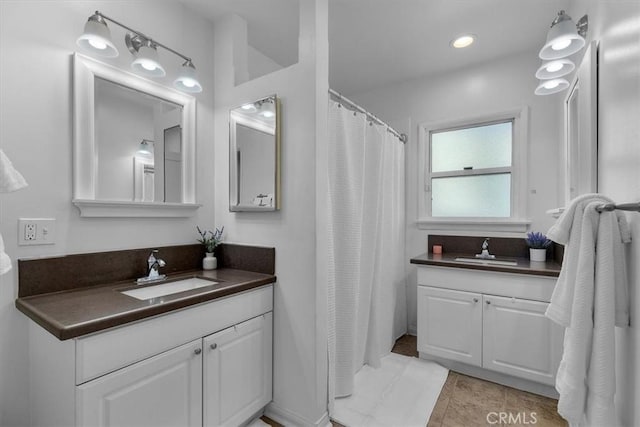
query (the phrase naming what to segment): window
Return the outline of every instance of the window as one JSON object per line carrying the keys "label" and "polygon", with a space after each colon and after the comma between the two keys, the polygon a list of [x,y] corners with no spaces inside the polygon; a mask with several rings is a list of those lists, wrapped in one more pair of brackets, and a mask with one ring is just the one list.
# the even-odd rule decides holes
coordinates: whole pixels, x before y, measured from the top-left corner
{"label": "window", "polygon": [[523,146],[526,124],[521,111],[488,118],[464,122],[421,126],[421,168],[425,183],[419,196],[422,200],[419,225],[423,228],[441,228],[443,224],[452,229],[477,224],[495,226],[491,231],[518,231],[529,222],[521,220],[522,204],[524,200],[526,165]]}

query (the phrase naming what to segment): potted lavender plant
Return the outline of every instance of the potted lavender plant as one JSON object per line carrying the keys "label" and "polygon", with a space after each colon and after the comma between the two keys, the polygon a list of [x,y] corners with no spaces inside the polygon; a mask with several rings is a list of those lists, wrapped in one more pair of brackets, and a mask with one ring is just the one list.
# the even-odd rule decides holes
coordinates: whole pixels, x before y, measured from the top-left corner
{"label": "potted lavender plant", "polygon": [[533,261],[543,262],[546,261],[546,249],[551,245],[551,241],[547,239],[546,235],[540,232],[528,232],[525,240],[530,249],[530,260]]}
{"label": "potted lavender plant", "polygon": [[214,251],[216,247],[222,243],[222,239],[224,227],[220,229],[216,228],[214,232],[207,230],[203,231],[197,226],[197,230],[200,235],[200,238],[196,240],[205,246],[206,255],[203,261],[203,270],[212,270],[217,268],[217,259],[214,255]]}

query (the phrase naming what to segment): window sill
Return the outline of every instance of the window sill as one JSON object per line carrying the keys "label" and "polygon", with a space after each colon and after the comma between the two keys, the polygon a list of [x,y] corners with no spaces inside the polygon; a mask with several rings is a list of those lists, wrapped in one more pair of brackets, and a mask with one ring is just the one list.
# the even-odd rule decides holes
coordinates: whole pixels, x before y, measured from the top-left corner
{"label": "window sill", "polygon": [[417,221],[417,229],[430,230],[474,231],[483,232],[491,231],[494,232],[526,232],[532,221],[527,219],[494,219],[472,218],[424,218]]}

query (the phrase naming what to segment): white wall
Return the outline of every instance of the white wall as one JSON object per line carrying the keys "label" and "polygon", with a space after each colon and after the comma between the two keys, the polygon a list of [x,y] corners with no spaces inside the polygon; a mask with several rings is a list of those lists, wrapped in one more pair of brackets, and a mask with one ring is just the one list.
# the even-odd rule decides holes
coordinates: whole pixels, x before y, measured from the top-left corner
{"label": "white wall", "polygon": [[[213,29],[211,24],[174,1],[57,1],[2,0],[0,6],[0,146],[29,183],[29,188],[10,194],[0,194],[0,229],[11,259],[26,257],[191,243],[196,239],[195,224],[210,228],[214,225],[214,188],[213,57],[212,53]],[[72,203],[72,54],[76,48],[75,40],[82,32],[87,19],[96,9],[155,38],[173,48],[193,57],[204,91],[197,95],[197,202],[204,204],[191,219],[83,219]],[[17,272],[15,267],[11,272],[0,277],[0,425],[7,426],[27,425],[28,421],[27,318],[15,309],[14,303],[17,293]],[[49,217],[57,217],[57,243],[52,246],[17,247],[17,218],[22,217]],[[130,55],[124,44],[124,31],[110,24],[114,41],[120,50],[120,57],[106,62],[129,69]],[[168,76],[162,82],[170,85],[181,63],[179,59],[159,49],[160,60],[166,65]]]}
{"label": "white wall", "polygon": [[[235,242],[275,246],[277,283],[274,289],[274,386],[273,403],[269,409],[269,415],[287,418],[296,425],[315,425],[326,420],[326,301],[323,296],[324,282],[316,280],[317,269],[321,269],[316,260],[316,226],[317,216],[316,167],[323,168],[316,161],[316,150],[326,139],[327,84],[328,80],[327,39],[327,0],[300,0],[300,17],[299,63],[235,86],[236,72],[244,66],[241,52],[246,50],[246,35],[238,32],[245,27],[238,16],[225,17],[215,24],[215,75],[216,83],[215,116],[216,226],[224,226],[228,239]],[[282,206],[280,211],[264,213],[246,212],[229,212],[228,176],[229,172],[229,111],[233,108],[275,93],[282,101]]]}
{"label": "white wall", "polygon": [[[568,12],[575,20],[587,13],[589,17],[589,39],[600,42],[599,113],[599,141],[598,166],[599,192],[619,202],[640,202],[640,97],[640,1],[573,0]],[[623,426],[640,426],[640,213],[626,213],[632,230],[632,242],[629,246],[627,261],[630,287],[631,325],[629,329],[616,329],[617,380],[616,403]]]}
{"label": "white wall", "polygon": [[[418,167],[418,126],[422,123],[444,122],[487,115],[529,106],[529,115],[527,216],[532,221],[531,228],[535,230],[547,230],[554,221],[544,211],[558,206],[560,196],[559,191],[558,157],[561,152],[561,130],[562,110],[558,102],[560,95],[541,97],[533,94],[537,82],[533,76],[539,64],[536,52],[530,52],[473,67],[399,83],[366,93],[351,95],[352,99],[378,116],[399,126],[398,130],[410,136],[406,148],[407,233],[406,238],[408,326],[410,332],[415,332],[416,322],[416,293],[417,289],[416,268],[408,262],[411,257],[426,252],[428,231],[418,229],[416,223],[418,216],[418,197],[422,196]],[[464,232],[447,232],[451,234],[469,234]]]}

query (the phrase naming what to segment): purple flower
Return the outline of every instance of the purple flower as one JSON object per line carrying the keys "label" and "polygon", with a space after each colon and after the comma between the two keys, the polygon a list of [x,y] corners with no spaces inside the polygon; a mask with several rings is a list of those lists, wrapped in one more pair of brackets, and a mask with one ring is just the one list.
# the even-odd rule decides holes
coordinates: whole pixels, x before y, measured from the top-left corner
{"label": "purple flower", "polygon": [[547,239],[546,235],[540,232],[528,232],[525,240],[528,246],[533,249],[544,249],[551,245],[551,241]]}

